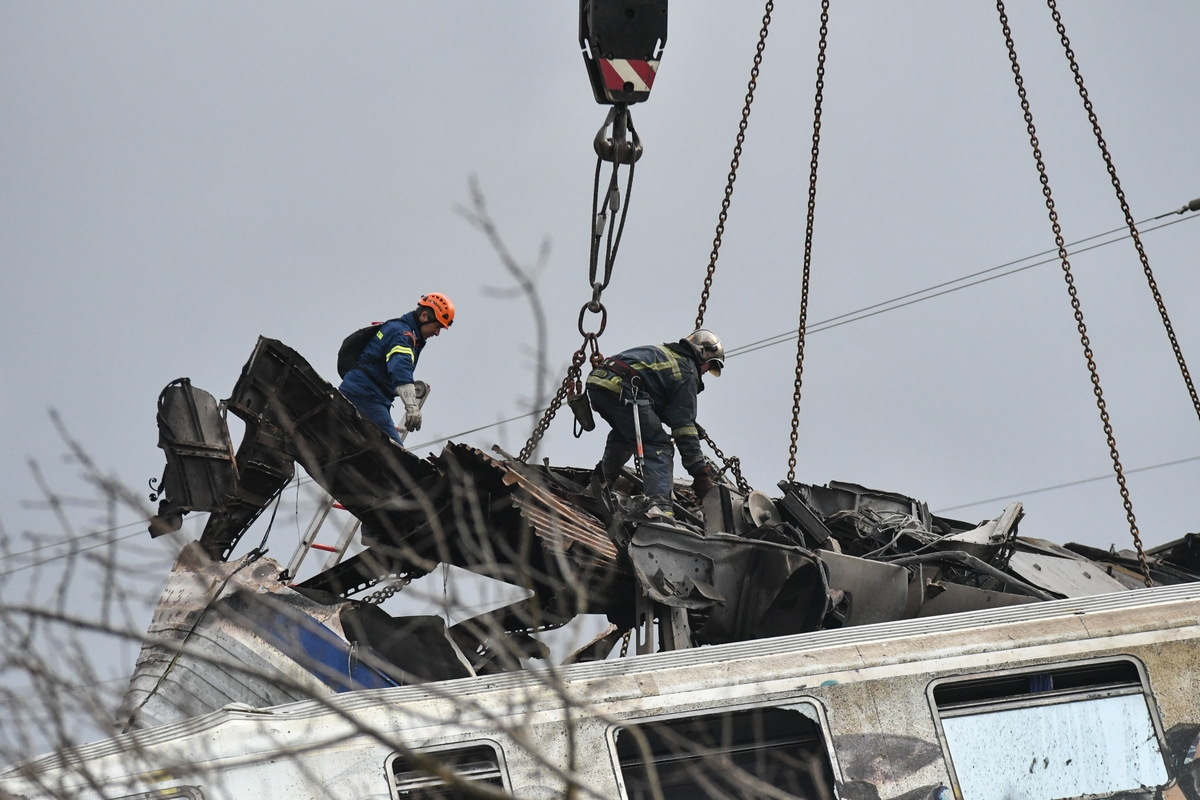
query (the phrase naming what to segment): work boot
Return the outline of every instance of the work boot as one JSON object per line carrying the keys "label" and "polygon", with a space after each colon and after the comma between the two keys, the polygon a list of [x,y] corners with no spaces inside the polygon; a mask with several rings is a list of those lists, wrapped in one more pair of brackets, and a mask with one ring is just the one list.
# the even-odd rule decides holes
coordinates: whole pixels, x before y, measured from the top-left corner
{"label": "work boot", "polygon": [[661,520],[674,522],[674,513],[672,508],[668,505],[664,505],[660,503],[654,503],[645,512],[646,517],[651,520]]}

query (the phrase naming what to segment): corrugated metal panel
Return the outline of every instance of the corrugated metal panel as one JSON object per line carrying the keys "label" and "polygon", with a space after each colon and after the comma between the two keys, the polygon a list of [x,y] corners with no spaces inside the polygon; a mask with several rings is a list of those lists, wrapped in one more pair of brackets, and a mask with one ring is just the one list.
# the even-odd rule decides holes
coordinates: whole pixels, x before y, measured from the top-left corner
{"label": "corrugated metal panel", "polygon": [[503,472],[503,483],[508,486],[517,486],[520,490],[513,493],[511,502],[531,525],[540,538],[553,545],[561,542],[573,559],[582,563],[605,567],[616,567],[618,548],[609,537],[603,524],[595,517],[564,502],[538,481],[524,474],[512,465],[502,462],[475,448],[456,444],[457,449],[468,452],[481,462]]}
{"label": "corrugated metal panel", "polygon": [[562,539],[584,545],[599,558],[612,565],[616,564],[617,549],[600,522],[589,514],[566,504],[541,485],[510,467],[503,478],[506,485],[519,485],[524,493],[514,493],[513,502],[542,538],[554,543]]}

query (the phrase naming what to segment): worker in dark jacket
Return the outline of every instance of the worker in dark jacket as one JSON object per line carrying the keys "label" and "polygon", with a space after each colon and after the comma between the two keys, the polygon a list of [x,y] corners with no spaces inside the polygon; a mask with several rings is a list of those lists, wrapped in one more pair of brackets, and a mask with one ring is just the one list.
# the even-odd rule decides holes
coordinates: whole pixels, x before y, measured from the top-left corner
{"label": "worker in dark jacket", "polygon": [[[672,499],[674,447],[672,437],[679,450],[684,468],[693,476],[695,493],[700,497],[713,487],[711,470],[701,451],[696,423],[697,395],[703,389],[702,374],[719,376],[723,367],[723,347],[718,337],[710,331],[701,329],[675,343],[632,348],[607,359],[587,377],[587,393],[593,408],[612,426],[599,469],[610,486],[636,449],[635,410],[640,427],[644,453],[644,491],[651,501],[650,516],[673,516]],[[663,422],[670,428],[670,434],[663,427]]]}
{"label": "worker in dark jacket", "polygon": [[413,373],[428,338],[438,336],[442,329],[450,327],[454,319],[454,305],[445,294],[431,293],[421,297],[415,310],[383,324],[361,353],[357,366],[346,374],[338,390],[353,403],[363,417],[375,423],[397,442],[402,441],[390,413],[394,398],[399,397],[405,408],[404,429],[410,432],[421,428],[421,410],[418,402]]}

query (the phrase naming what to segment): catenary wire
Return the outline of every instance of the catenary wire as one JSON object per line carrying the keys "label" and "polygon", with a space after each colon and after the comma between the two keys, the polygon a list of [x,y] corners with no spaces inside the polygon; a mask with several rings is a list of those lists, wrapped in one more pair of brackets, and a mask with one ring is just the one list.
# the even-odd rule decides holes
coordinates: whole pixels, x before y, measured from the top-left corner
{"label": "catenary wire", "polygon": [[[937,284],[864,307],[855,311],[847,312],[816,324],[821,324],[839,319],[912,297],[966,280],[993,272],[1036,258],[1056,253],[1056,249],[1049,249],[1034,254],[971,273]],[[1071,247],[1099,238],[1121,232],[1126,228],[1120,227],[1078,240],[1067,245]],[[764,342],[792,335],[789,331],[743,345],[732,350],[743,350]],[[1140,224],[1153,220],[1143,220]],[[1158,219],[1165,215],[1151,219]],[[1122,239],[1115,239],[1114,242]],[[1167,212],[1172,214],[1177,212]]]}
{"label": "catenary wire", "polygon": [[[987,274],[1055,251],[1044,251],[1037,254],[963,276],[819,321],[808,328],[808,333],[818,332],[881,314],[1024,271],[1039,266],[1057,261],[1055,256],[997,274]],[[796,331],[788,331],[730,349],[726,354],[727,359],[796,339]],[[1126,235],[1073,251],[1074,256],[1128,239],[1130,235]],[[1144,234],[1189,220],[1200,219],[1200,213],[1169,222],[1140,231]],[[1069,247],[1113,233],[1109,231],[1072,243]],[[956,286],[952,285],[982,275],[988,276],[978,280]],[[932,294],[925,294],[944,287],[951,287]]]}
{"label": "catenary wire", "polygon": [[[847,324],[1013,274],[1057,260],[1051,258],[959,286],[954,284],[1003,269],[1057,251],[1051,249],[972,273],[848,312],[814,323],[808,332],[813,333]],[[146,524],[147,518],[110,528],[94,531],[21,551],[0,556],[0,562],[126,528]],[[544,413],[545,409],[538,409],[529,412],[413,445],[410,449],[426,447]],[[731,349],[726,358],[742,355],[788,341],[796,336],[795,332],[789,331]],[[1018,494],[988,499],[941,509],[938,513],[1036,493],[1074,486],[1111,477],[1107,475],[1028,491]],[[1199,456],[1135,469],[1128,472],[1138,472],[1200,460]],[[1066,246],[1071,247],[1125,230],[1121,227],[1077,240]],[[1197,213],[1140,231],[1146,233],[1200,217]],[[1129,234],[1074,251],[1078,254],[1130,238]],[[1138,225],[1176,214],[1188,209],[1168,212],[1140,221]],[[26,569],[67,556],[60,555],[12,570]],[[136,532],[113,540],[122,541],[140,533]],[[311,476],[305,476],[298,484],[313,482]],[[953,287],[935,294],[924,294],[944,287]],[[910,298],[915,298],[899,305],[890,305]],[[11,573],[3,572],[0,577]]]}
{"label": "catenary wire", "polygon": [[4,577],[54,561],[69,557],[73,555],[102,547],[108,545],[113,542],[123,541],[133,537],[142,535],[144,531],[135,531],[109,541],[103,541],[87,547],[80,548],[72,552],[49,557],[45,559],[16,567],[0,573],[0,577]]}
{"label": "catenary wire", "polygon": [[[941,514],[946,512],[1004,500],[1015,499],[1029,495],[1077,486],[1089,483],[1112,479],[1114,475],[1110,472],[1107,474],[1049,486],[1042,487],[1021,492],[957,505],[936,510],[932,513]],[[1200,455],[1132,469],[1125,470],[1126,474],[1142,472],[1199,461]]]}
{"label": "catenary wire", "polygon": [[4,554],[0,558],[0,562],[77,541],[147,523],[150,519],[147,518],[105,529],[89,532],[57,541],[36,546],[27,550]]}

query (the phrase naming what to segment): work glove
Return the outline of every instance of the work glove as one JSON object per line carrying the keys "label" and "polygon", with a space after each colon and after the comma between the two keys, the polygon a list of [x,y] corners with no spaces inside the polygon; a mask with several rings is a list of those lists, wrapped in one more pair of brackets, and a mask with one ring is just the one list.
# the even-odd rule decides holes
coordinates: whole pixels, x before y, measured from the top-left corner
{"label": "work glove", "polygon": [[711,467],[706,463],[703,467],[693,474],[693,481],[692,488],[698,500],[702,500],[704,497],[714,486]]}
{"label": "work glove", "polygon": [[395,390],[397,395],[403,403],[405,408],[405,418],[404,427],[407,432],[420,431],[422,420],[421,410],[417,400],[415,384],[410,383],[397,386]]}

